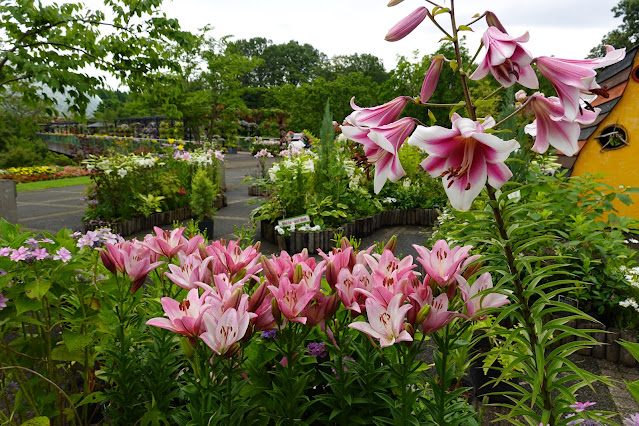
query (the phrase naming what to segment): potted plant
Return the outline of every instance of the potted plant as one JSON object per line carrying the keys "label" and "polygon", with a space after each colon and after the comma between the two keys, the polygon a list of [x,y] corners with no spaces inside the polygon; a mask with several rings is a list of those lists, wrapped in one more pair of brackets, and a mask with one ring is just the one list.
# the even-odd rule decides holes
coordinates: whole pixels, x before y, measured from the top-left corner
{"label": "potted plant", "polygon": [[216,212],[214,204],[218,190],[217,185],[213,179],[209,176],[206,169],[199,169],[195,174],[192,181],[190,201],[191,207],[194,215],[197,219],[198,223],[198,227],[203,234],[209,239],[213,239],[214,224],[213,217]]}

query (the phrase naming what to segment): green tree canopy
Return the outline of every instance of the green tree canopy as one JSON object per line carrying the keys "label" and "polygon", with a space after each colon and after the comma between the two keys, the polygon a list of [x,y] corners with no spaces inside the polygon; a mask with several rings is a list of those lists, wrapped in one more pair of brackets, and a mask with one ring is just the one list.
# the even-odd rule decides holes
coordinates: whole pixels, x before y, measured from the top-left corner
{"label": "green tree canopy", "polygon": [[0,0],[0,93],[8,91],[21,94],[25,100],[35,103],[44,98],[52,112],[53,99],[41,89],[45,86],[50,88],[53,92],[66,94],[71,99],[71,111],[83,115],[90,98],[104,84],[104,77],[96,77],[88,72],[92,67],[112,74],[124,84],[144,84],[147,75],[155,69],[176,70],[180,65],[168,60],[167,47],[189,45],[192,40],[191,34],[180,29],[177,20],[168,18],[159,10],[163,0],[105,0],[106,12],[88,9],[81,3],[55,3],[47,5],[31,0]]}
{"label": "green tree canopy", "polygon": [[599,45],[593,48],[590,52],[590,57],[595,57],[605,55],[605,45],[611,45],[617,48],[624,48],[628,49],[633,47],[639,43],[639,0],[621,0],[618,4],[611,9],[615,18],[621,17],[623,21],[619,27],[606,34]]}

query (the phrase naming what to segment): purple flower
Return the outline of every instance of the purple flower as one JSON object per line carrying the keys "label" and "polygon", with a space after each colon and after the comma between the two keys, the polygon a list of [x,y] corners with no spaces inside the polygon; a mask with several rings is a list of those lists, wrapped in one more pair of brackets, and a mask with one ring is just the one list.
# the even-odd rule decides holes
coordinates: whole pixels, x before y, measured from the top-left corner
{"label": "purple flower", "polygon": [[48,238],[45,238],[41,240],[40,243],[54,243],[54,241]]}
{"label": "purple flower", "polygon": [[261,337],[264,339],[273,339],[277,337],[277,330],[264,330],[266,331],[262,331]]}
{"label": "purple flower", "polygon": [[14,250],[10,247],[3,247],[1,248],[0,249],[0,256],[1,256],[5,257],[10,255],[12,252]]}
{"label": "purple flower", "polygon": [[587,401],[583,403],[579,402],[575,402],[575,404],[569,406],[574,409],[577,414],[578,413],[583,411],[587,408],[596,404],[596,402],[593,402]]}
{"label": "purple flower", "polygon": [[13,250],[11,254],[10,259],[16,262],[22,261],[26,260],[28,252],[27,248],[23,246],[22,246],[18,249]]}
{"label": "purple flower", "polygon": [[35,258],[37,260],[41,260],[46,259],[49,255],[48,251],[44,248],[41,248],[33,250],[32,254]]}
{"label": "purple flower", "polygon": [[4,296],[1,292],[0,294],[0,310],[1,310],[7,307],[7,305],[6,303],[9,299],[5,297]]}
{"label": "purple flower", "polygon": [[3,270],[0,269],[0,276],[7,275],[7,271]]}
{"label": "purple flower", "polygon": [[28,244],[32,249],[36,249],[40,247],[39,244],[39,243],[36,239],[32,238],[30,238],[26,240],[26,244]]}
{"label": "purple flower", "polygon": [[639,413],[635,413],[628,418],[624,418],[623,421],[623,425],[626,426],[639,426]]}
{"label": "purple flower", "polygon": [[61,260],[65,263],[69,261],[71,258],[71,252],[65,248],[63,247],[56,251],[56,255],[52,256],[54,260]]}
{"label": "purple flower", "polygon": [[316,358],[322,358],[327,356],[326,346],[325,343],[321,342],[319,343],[309,343],[307,346],[310,355]]}

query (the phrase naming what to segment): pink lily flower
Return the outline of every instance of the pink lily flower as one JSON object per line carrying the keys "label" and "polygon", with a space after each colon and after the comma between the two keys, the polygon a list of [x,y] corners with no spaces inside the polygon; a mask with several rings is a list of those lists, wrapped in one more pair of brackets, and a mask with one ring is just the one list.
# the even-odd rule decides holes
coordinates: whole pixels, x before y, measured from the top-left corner
{"label": "pink lily flower", "polygon": [[369,293],[373,291],[371,277],[363,264],[356,264],[352,273],[347,269],[343,269],[339,272],[336,285],[335,286],[337,293],[346,309],[359,313],[365,308],[365,302],[366,296],[355,289],[362,289]]}
{"label": "pink lily flower", "polygon": [[357,106],[354,102],[355,96],[351,99],[350,104],[354,111],[344,120],[350,125],[361,128],[371,128],[389,124],[398,120],[406,104],[410,98],[405,96],[400,96],[382,105],[374,107],[364,108]]}
{"label": "pink lily flower", "polygon": [[480,66],[468,77],[473,80],[479,80],[483,78],[490,72],[499,83],[504,87],[509,87],[517,82],[527,87],[534,89],[538,88],[538,80],[534,71],[531,66],[532,56],[519,44],[529,41],[529,36],[528,32],[519,37],[514,38],[494,26],[489,26],[482,37],[482,41],[487,50],[486,54]]}
{"label": "pink lily flower", "polygon": [[441,286],[446,286],[455,280],[455,275],[460,273],[461,266],[468,256],[469,252],[473,247],[469,245],[465,246],[457,246],[451,249],[445,240],[438,240],[434,245],[432,251],[426,248],[415,244],[413,246],[419,255],[417,259],[424,268],[425,272],[436,282]]}
{"label": "pink lily flower", "polygon": [[431,63],[426,75],[421,89],[419,101],[422,103],[426,103],[430,99],[434,92],[436,88],[441,72],[443,65],[445,59],[443,55],[436,55],[431,58]]}
{"label": "pink lily flower", "polygon": [[187,336],[196,337],[205,331],[202,321],[203,314],[212,306],[204,301],[208,295],[206,291],[200,298],[198,289],[194,288],[188,292],[187,297],[184,301],[180,302],[168,297],[162,297],[161,302],[162,306],[168,318],[159,317],[148,320],[146,324],[162,328]]}
{"label": "pink lily flower", "polygon": [[201,235],[197,235],[192,238],[188,239],[182,235],[181,240],[182,245],[183,243],[182,252],[186,255],[197,254],[199,251],[199,245],[204,243],[204,239]]}
{"label": "pink lily flower", "polygon": [[188,290],[196,288],[199,288],[198,282],[210,283],[212,279],[211,273],[207,266],[213,259],[213,257],[208,257],[202,261],[198,254],[183,255],[183,252],[178,252],[179,265],[169,264],[168,267],[171,272],[165,272],[165,276],[178,286]]}
{"label": "pink lily flower", "polygon": [[397,41],[402,39],[412,32],[428,15],[428,8],[421,6],[423,7],[419,7],[391,28],[385,38],[388,41]]}
{"label": "pink lily flower", "polygon": [[572,156],[579,150],[578,141],[580,130],[580,124],[589,124],[595,121],[599,113],[600,109],[596,107],[594,112],[583,108],[580,109],[580,113],[574,121],[569,121],[564,114],[564,108],[558,97],[552,97],[546,98],[542,93],[536,93],[531,96],[530,102],[536,118],[534,122],[525,127],[525,132],[535,138],[535,142],[532,148],[532,150],[541,154],[545,153],[550,145],[568,156]]}
{"label": "pink lily flower", "polygon": [[504,305],[510,303],[508,296],[503,294],[486,292],[493,287],[492,278],[489,273],[484,273],[476,279],[471,287],[468,283],[460,274],[456,278],[461,292],[462,298],[466,306],[467,311],[470,318],[481,320],[486,318],[486,314],[482,315],[481,311],[488,308],[496,308]]}
{"label": "pink lily flower", "polygon": [[380,274],[387,277],[391,276],[391,274],[396,273],[397,279],[402,279],[407,277],[416,266],[413,263],[413,257],[409,255],[399,260],[390,250],[385,249],[382,254],[375,253],[372,255],[365,254],[364,258],[373,274]]}
{"label": "pink lily flower", "polygon": [[200,338],[215,352],[219,355],[225,355],[238,342],[243,338],[247,331],[250,319],[256,314],[245,312],[240,312],[233,308],[226,310],[219,318],[208,312],[203,313],[203,322],[206,329],[204,333],[200,334]]}
{"label": "pink lily flower", "polygon": [[153,227],[156,234],[155,238],[149,239],[145,244],[147,247],[159,255],[167,257],[168,259],[172,259],[183,247],[184,243],[181,238],[185,228],[184,227],[172,230],[171,232],[165,231],[158,227]]}
{"label": "pink lily flower", "polygon": [[596,74],[595,69],[607,66],[620,61],[625,57],[625,49],[615,49],[610,46],[606,46],[607,52],[606,57],[583,60],[576,60],[562,59],[542,56],[535,59],[537,69],[545,78],[549,80],[556,90],[560,101],[564,108],[564,113],[567,120],[572,121],[576,119],[579,109],[579,99],[582,92],[587,92],[600,87],[595,80]]}
{"label": "pink lily flower", "polygon": [[375,164],[375,170],[374,187],[375,193],[379,193],[388,179],[395,183],[404,176],[405,172],[399,160],[398,151],[411,133],[415,127],[414,118],[406,117],[395,122],[377,127],[365,129],[351,126],[342,126],[342,132],[346,137],[355,141],[363,145],[365,153],[368,158],[369,163]]}
{"label": "pink lily flower", "polygon": [[214,241],[211,245],[206,248],[207,252],[220,260],[216,264],[216,273],[226,273],[232,277],[238,274],[242,269],[246,269],[246,275],[252,275],[258,272],[262,268],[259,262],[259,253],[256,248],[260,245],[250,246],[243,251],[239,245],[239,240],[235,241],[230,241],[226,247],[224,241]]}
{"label": "pink lily flower", "polygon": [[431,308],[426,318],[421,324],[423,333],[428,334],[434,333],[442,328],[455,318],[459,316],[459,313],[454,311],[448,311],[448,306],[449,300],[447,295],[444,293],[432,300],[426,300],[427,304],[431,306]]}
{"label": "pink lily flower", "polygon": [[138,242],[123,242],[120,249],[122,254],[124,270],[132,282],[130,293],[132,294],[140,288],[146,279],[147,275],[157,267],[164,263],[164,261],[152,262],[150,258],[151,252],[147,247]]}
{"label": "pink lily flower", "polygon": [[414,340],[411,336],[404,328],[404,319],[407,313],[412,307],[408,303],[400,307],[404,295],[396,294],[390,302],[387,308],[378,303],[375,299],[371,298],[366,300],[366,307],[368,322],[356,322],[349,324],[349,327],[360,331],[380,341],[380,347],[387,347],[392,345],[397,342]]}
{"label": "pink lily flower", "polygon": [[491,186],[498,189],[512,177],[512,173],[504,163],[512,151],[519,147],[519,143],[515,140],[504,141],[496,136],[485,133],[485,129],[495,126],[495,121],[490,117],[485,119],[483,123],[464,118],[455,113],[452,117],[452,130],[438,126],[427,127],[419,126],[407,142],[411,145],[415,145],[426,151],[430,155],[420,164],[432,177],[441,176],[445,191],[453,208],[465,211],[469,209],[473,201],[482,190],[487,180]]}
{"label": "pink lily flower", "polygon": [[100,254],[101,259],[104,265],[111,273],[115,274],[119,271],[124,271],[124,256],[121,248],[124,243],[118,243],[114,245],[109,243],[105,244],[106,249],[101,248],[97,248]]}
{"label": "pink lily flower", "polygon": [[282,314],[289,320],[293,322],[299,322],[306,325],[307,318],[302,316],[298,316],[314,298],[317,292],[308,288],[305,284],[301,283],[297,284],[292,284],[289,279],[287,274],[280,278],[279,287],[271,285],[267,287],[273,295]]}

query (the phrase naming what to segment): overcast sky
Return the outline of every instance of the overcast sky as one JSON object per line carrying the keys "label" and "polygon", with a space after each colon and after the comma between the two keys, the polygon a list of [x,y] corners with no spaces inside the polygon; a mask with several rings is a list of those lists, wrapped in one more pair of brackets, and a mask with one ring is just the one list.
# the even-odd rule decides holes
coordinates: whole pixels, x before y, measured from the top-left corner
{"label": "overcast sky", "polygon": [[[397,42],[386,42],[384,38],[389,29],[404,17],[420,6],[433,7],[422,0],[406,0],[394,7],[387,7],[387,0],[165,0],[161,9],[170,17],[179,19],[182,27],[193,32],[207,25],[212,28],[211,35],[216,38],[231,34],[236,39],[248,39],[254,37],[264,37],[278,44],[294,40],[302,44],[307,43],[329,56],[369,53],[382,59],[387,71],[395,68],[398,54],[411,58],[416,49],[423,55],[432,53],[438,48],[438,41],[443,35],[426,19],[412,34]],[[510,34],[516,37],[528,31],[531,39],[525,46],[533,56],[553,56],[571,59],[583,59],[605,34],[620,25],[621,19],[614,19],[611,9],[620,0],[456,0],[457,25],[468,23],[475,14],[490,10],[498,16]],[[486,28],[484,20],[473,25],[474,33],[464,32],[468,39],[467,46],[473,55]],[[103,0],[83,0],[84,5],[92,9],[103,8]],[[437,16],[443,27],[449,29],[448,15]],[[107,83],[115,88],[118,84],[113,78],[107,78]],[[440,0],[442,5],[450,7],[450,0]]]}
{"label": "overcast sky", "polygon": [[[300,44],[308,43],[330,56],[341,54],[368,53],[381,57],[387,69],[394,68],[398,54],[409,56],[417,49],[423,54],[433,53],[442,34],[427,20],[404,40],[391,43],[383,40],[389,28],[419,6],[430,4],[419,0],[407,0],[391,8],[386,6],[387,0],[174,0],[165,2],[163,8],[169,16],[178,18],[184,28],[194,31],[208,24],[213,28],[212,36],[232,35],[236,38],[264,37],[280,44],[296,39]],[[468,22],[474,14],[490,10],[496,13],[511,35],[518,36],[529,30],[531,40],[525,45],[533,56],[554,56],[563,58],[582,59],[588,54],[589,50],[601,41],[602,36],[619,25],[622,20],[614,18],[611,9],[619,0],[485,0],[458,0],[456,4],[458,25]],[[468,48],[473,52],[485,28],[484,21],[474,25],[475,34],[468,33]],[[439,20],[444,24],[448,15],[440,15]],[[443,5],[450,6],[450,0],[441,0]]]}

